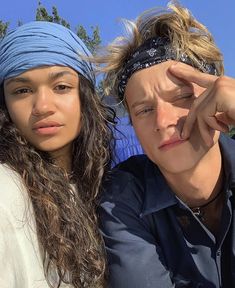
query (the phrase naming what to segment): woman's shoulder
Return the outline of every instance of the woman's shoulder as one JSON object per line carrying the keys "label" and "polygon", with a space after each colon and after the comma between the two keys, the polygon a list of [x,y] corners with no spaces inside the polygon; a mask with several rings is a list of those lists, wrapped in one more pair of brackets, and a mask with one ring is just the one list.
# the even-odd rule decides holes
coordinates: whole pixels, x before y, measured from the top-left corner
{"label": "woman's shoulder", "polygon": [[8,196],[12,194],[17,194],[17,192],[24,191],[25,189],[25,187],[19,174],[6,164],[0,164],[0,185],[2,193],[1,194],[0,199],[4,196]]}
{"label": "woman's shoulder", "polygon": [[0,187],[1,191],[0,198],[0,230],[1,234],[0,239],[0,257],[8,257],[7,263],[4,264],[4,267],[0,265],[1,270],[6,272],[0,274],[0,286],[9,287],[49,287],[46,282],[43,271],[43,267],[41,259],[41,254],[36,231],[35,219],[31,203],[24,185],[19,174],[5,164],[0,164]]}
{"label": "woman's shoulder", "polygon": [[0,208],[3,213],[4,210],[6,214],[14,215],[18,218],[25,214],[26,209],[28,208],[29,200],[27,192],[23,183],[20,176],[19,176],[17,172],[16,172],[7,165],[5,164],[0,164],[0,188],[1,192],[0,197]]}
{"label": "woman's shoulder", "polygon": [[20,183],[21,181],[20,177],[16,171],[15,171],[10,167],[6,164],[4,164],[0,163],[0,183],[1,187],[6,185],[10,186],[8,185],[12,186]]}

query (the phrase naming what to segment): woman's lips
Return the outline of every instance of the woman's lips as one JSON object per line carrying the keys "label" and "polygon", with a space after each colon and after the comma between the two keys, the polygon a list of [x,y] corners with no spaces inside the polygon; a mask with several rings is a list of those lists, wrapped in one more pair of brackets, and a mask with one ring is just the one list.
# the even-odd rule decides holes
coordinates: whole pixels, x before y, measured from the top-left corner
{"label": "woman's lips", "polygon": [[34,130],[37,134],[42,135],[51,135],[55,134],[60,130],[62,126],[50,126],[46,127],[43,127],[35,129]]}
{"label": "woman's lips", "polygon": [[43,135],[51,135],[55,134],[60,130],[63,125],[57,122],[53,121],[46,122],[42,121],[40,122],[38,122],[33,125],[33,130],[36,134]]}

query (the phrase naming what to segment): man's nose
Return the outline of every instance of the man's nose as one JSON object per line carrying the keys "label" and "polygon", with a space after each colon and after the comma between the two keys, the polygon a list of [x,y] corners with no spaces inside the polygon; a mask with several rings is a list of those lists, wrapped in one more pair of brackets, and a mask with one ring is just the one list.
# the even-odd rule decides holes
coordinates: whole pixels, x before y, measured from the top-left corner
{"label": "man's nose", "polygon": [[177,115],[176,114],[175,108],[171,103],[166,102],[158,103],[158,104],[156,108],[155,123],[154,131],[160,131],[168,128],[169,127],[177,125],[178,119]]}

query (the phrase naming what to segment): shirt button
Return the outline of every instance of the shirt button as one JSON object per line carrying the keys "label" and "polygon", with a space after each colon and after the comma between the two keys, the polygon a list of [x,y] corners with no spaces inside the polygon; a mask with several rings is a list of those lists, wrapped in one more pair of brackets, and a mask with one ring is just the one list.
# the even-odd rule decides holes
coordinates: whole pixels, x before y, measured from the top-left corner
{"label": "shirt button", "polygon": [[222,256],[221,255],[221,250],[217,250],[216,255],[218,257]]}

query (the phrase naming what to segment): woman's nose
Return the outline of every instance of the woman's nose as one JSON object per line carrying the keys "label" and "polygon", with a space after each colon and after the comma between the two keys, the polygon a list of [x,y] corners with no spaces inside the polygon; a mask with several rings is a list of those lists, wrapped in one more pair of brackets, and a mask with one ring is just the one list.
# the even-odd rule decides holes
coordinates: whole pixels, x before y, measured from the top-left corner
{"label": "woman's nose", "polygon": [[53,102],[53,96],[49,90],[44,88],[42,89],[40,89],[35,93],[33,101],[32,113],[35,117],[36,116],[42,115],[50,113],[54,113],[55,108]]}

